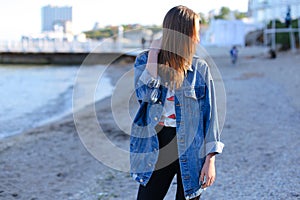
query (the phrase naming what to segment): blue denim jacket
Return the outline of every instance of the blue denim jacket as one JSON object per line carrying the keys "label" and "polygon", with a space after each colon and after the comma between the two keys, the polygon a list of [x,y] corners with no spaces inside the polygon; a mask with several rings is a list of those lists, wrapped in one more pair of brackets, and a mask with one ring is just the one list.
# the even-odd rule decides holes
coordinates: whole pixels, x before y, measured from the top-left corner
{"label": "blue denim jacket", "polygon": [[[214,84],[209,68],[206,62],[194,56],[192,67],[188,72],[181,87],[175,90],[175,98],[176,130],[178,154],[183,185],[186,199],[191,199],[201,194],[201,182],[199,181],[200,173],[204,163],[207,154],[215,152],[221,153],[224,145],[220,140],[220,136],[217,113]],[[160,82],[160,77],[156,78],[152,77],[145,67],[147,62],[148,52],[142,52],[136,59],[134,66],[134,74],[135,92],[140,105],[132,124],[130,142],[130,172],[133,179],[143,185],[147,184],[154,170],[158,158],[159,148],[157,133],[155,129],[161,117],[166,95],[168,88],[164,87]]]}

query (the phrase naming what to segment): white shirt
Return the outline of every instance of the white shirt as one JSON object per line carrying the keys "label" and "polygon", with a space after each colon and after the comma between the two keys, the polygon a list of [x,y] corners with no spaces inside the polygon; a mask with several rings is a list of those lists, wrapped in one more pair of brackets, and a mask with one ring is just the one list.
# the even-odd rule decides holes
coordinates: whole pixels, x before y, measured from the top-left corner
{"label": "white shirt", "polygon": [[[163,110],[161,118],[159,122],[160,125],[171,127],[176,127],[176,122],[175,105],[175,91],[170,89],[168,89],[167,93]],[[189,71],[193,71],[192,67],[190,65]]]}
{"label": "white shirt", "polygon": [[174,97],[175,93],[174,90],[168,89],[166,97],[162,114],[159,124],[165,126],[172,127],[176,127],[176,121]]}

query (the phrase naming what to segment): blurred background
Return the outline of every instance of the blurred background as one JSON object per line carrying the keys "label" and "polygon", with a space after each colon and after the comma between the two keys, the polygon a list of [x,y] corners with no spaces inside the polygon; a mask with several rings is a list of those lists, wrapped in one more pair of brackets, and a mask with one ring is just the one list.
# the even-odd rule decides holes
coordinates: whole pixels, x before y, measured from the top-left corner
{"label": "blurred background", "polygon": [[[20,1],[15,0],[8,2],[3,2],[0,10],[2,16],[0,20],[1,27],[0,40],[0,51],[89,51],[97,46],[97,42],[109,37],[113,40],[123,44],[115,47],[140,47],[143,39],[143,46],[146,47],[153,38],[159,33],[164,15],[172,6],[183,4],[191,8],[200,14],[203,22],[202,29],[202,45],[207,46],[223,46],[238,45],[242,46],[261,45],[270,45],[272,41],[271,31],[267,29],[276,28],[293,28],[289,31],[276,33],[276,49],[282,49],[295,48],[299,41],[298,29],[300,8],[299,1],[295,0],[253,0],[227,1],[214,0],[207,4],[204,0],[192,1],[155,1],[142,3],[133,0],[124,2],[114,1],[96,1],[88,0],[84,2],[78,0],[68,1]],[[288,32],[294,33],[292,39]],[[105,49],[109,49],[108,45]]]}
{"label": "blurred background", "polygon": [[[299,161],[299,136],[300,106],[299,83],[300,0],[153,0],[149,1],[131,0],[124,1],[114,0],[25,0],[0,0],[0,181],[0,199],[61,199],[82,200],[107,199],[128,200],[135,199],[138,185],[126,173],[110,168],[90,155],[80,141],[72,113],[79,110],[73,110],[74,88],[80,103],[79,122],[83,127],[84,135],[91,136],[99,130],[91,124],[95,102],[98,121],[115,146],[128,150],[128,136],[120,129],[112,112],[112,101],[108,97],[112,96],[118,84],[124,89],[114,108],[125,127],[129,129],[127,104],[128,94],[133,95],[133,91],[125,93],[133,86],[133,62],[138,53],[148,48],[152,40],[161,36],[161,27],[164,16],[169,9],[178,5],[185,5],[200,14],[202,22],[201,31],[201,45],[211,58],[211,62],[219,76],[214,77],[216,84],[225,85],[227,102],[221,109],[226,110],[226,121],[223,128],[222,137],[225,144],[224,153],[217,160],[218,178],[214,186],[206,191],[201,199],[299,199]],[[101,151],[102,145],[99,137],[91,137],[91,142],[101,156],[114,160],[113,151]],[[166,200],[174,199],[176,181],[172,184]],[[91,93],[95,95],[93,99],[85,97]]]}
{"label": "blurred background", "polygon": [[[58,118],[71,111],[72,104],[70,100],[78,68],[89,54],[94,54],[98,56],[94,64],[95,70],[101,70],[108,57],[123,54],[132,60],[139,52],[148,47],[152,40],[161,36],[161,25],[165,14],[172,6],[184,4],[200,14],[202,22],[201,31],[201,44],[211,56],[227,57],[232,46],[239,47],[239,55],[250,56],[265,54],[276,59],[276,52],[283,51],[290,51],[295,52],[299,47],[300,1],[294,0],[241,0],[237,1],[227,0],[213,0],[208,3],[204,0],[192,1],[159,1],[143,2],[135,0],[123,1],[96,1],[88,0],[83,2],[79,0],[61,1],[34,0],[22,1],[14,0],[5,2],[1,0],[0,12],[2,17],[0,19],[1,30],[0,35],[0,90],[1,94],[0,121],[0,138],[19,133],[25,130]],[[110,84],[109,77],[105,77],[102,84],[106,85],[107,91],[98,91],[95,100],[99,100],[111,94],[113,86]],[[87,101],[84,105],[91,103]]]}

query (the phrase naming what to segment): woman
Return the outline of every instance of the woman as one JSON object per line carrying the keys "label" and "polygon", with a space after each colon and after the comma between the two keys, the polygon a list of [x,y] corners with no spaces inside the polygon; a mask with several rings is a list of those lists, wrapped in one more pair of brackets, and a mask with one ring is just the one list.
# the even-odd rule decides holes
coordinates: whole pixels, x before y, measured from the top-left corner
{"label": "woman", "polygon": [[141,53],[136,59],[134,67],[135,77],[135,92],[140,105],[131,128],[130,149],[131,177],[140,183],[137,200],[162,200],[166,194],[174,176],[177,176],[177,185],[176,200],[198,199],[203,189],[212,185],[215,179],[215,155],[222,152],[223,146],[220,140],[214,85],[208,66],[205,62],[194,56],[199,39],[200,19],[199,15],[185,6],[176,6],[168,11],[163,22],[163,33],[160,43],[160,49],[154,49]]}

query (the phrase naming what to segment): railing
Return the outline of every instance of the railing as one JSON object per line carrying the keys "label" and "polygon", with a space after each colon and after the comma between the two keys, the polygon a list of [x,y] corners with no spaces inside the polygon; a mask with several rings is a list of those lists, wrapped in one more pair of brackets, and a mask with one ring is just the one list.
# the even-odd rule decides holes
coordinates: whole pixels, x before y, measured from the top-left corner
{"label": "railing", "polygon": [[105,39],[101,41],[91,40],[84,42],[73,41],[73,42],[64,41],[50,40],[33,40],[11,41],[0,41],[0,52],[43,52],[47,53],[56,52],[93,52],[123,52],[127,50],[141,48],[141,45],[139,41],[133,41],[125,40],[121,42],[117,41],[113,41],[113,39]]}

